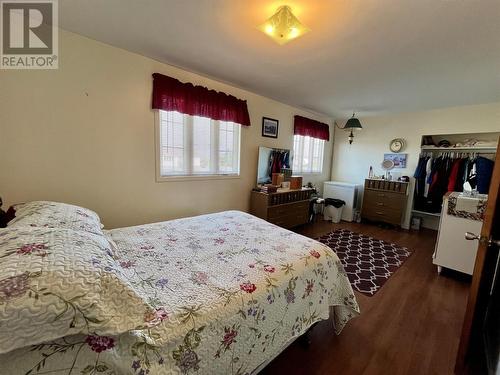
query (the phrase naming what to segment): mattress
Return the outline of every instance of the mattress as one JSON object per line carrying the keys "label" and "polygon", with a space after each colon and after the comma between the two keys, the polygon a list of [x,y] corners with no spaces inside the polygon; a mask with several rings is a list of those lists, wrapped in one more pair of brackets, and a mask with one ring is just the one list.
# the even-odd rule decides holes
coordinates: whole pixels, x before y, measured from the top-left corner
{"label": "mattress", "polygon": [[137,293],[156,311],[157,324],[147,328],[129,331],[117,336],[75,335],[29,347],[21,348],[0,356],[0,374],[48,373],[115,374],[243,374],[255,372],[281,352],[286,345],[302,334],[316,322],[330,318],[338,335],[347,322],[359,314],[359,308],[350,284],[342,265],[334,251],[319,242],[278,227],[248,214],[236,211],[228,211],[219,213],[106,231],[105,234],[113,245],[121,271]]}

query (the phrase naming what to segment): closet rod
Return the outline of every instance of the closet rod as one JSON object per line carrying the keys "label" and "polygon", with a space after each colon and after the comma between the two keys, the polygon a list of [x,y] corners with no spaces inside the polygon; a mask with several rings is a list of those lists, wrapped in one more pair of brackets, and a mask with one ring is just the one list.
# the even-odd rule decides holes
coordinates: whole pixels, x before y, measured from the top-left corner
{"label": "closet rod", "polygon": [[422,148],[420,153],[423,154],[423,153],[428,154],[436,153],[441,154],[449,153],[464,154],[468,154],[466,153],[473,154],[488,154],[495,155],[496,153],[496,148],[495,150],[491,149],[490,151],[487,151],[483,149],[460,149],[454,148],[437,150],[435,149],[428,149]]}
{"label": "closet rod", "polygon": [[487,153],[496,153],[496,151],[497,147],[456,147],[442,148],[438,148],[431,146],[422,146],[420,151],[437,152],[442,152],[459,151],[466,152]]}

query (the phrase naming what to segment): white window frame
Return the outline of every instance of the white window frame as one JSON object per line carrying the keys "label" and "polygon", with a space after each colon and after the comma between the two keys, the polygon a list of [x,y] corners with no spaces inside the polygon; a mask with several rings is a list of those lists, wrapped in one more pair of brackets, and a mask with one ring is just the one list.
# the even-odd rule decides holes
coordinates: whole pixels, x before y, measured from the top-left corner
{"label": "white window frame", "polygon": [[[154,118],[155,120],[155,157],[156,181],[159,182],[180,181],[197,180],[208,180],[231,179],[240,179],[241,157],[241,134],[242,126],[240,125],[237,142],[239,151],[237,165],[238,163],[237,173],[226,173],[215,174],[211,173],[207,174],[196,174],[162,175],[161,170],[161,121],[160,110],[155,110]],[[212,155],[211,159],[213,163],[218,162],[218,151],[219,136],[212,137],[216,144],[212,149]],[[192,159],[192,151],[191,142],[186,143],[185,153]],[[216,128],[218,134],[219,127],[219,121],[215,121],[216,126],[211,127],[211,132],[214,133]],[[189,120],[192,121],[192,116],[189,116]],[[184,138],[188,137],[185,131]],[[192,131],[192,126],[188,128]],[[193,135],[189,135],[190,139]]]}
{"label": "white window frame", "polygon": [[[298,135],[294,135],[293,144],[293,150],[294,150],[292,163],[292,167],[293,173],[297,173],[311,175],[322,175],[324,167],[324,154],[326,143],[325,141],[316,138],[305,136]],[[314,142],[318,141],[322,144],[322,148],[319,151],[318,159],[320,160],[320,170],[312,170],[312,160],[311,163],[311,170],[304,170],[303,168],[304,146],[305,148],[304,141],[305,137],[310,139],[308,152],[310,156],[314,154]],[[297,137],[303,137],[301,142],[299,138],[299,150],[296,150]],[[300,159],[300,168],[296,168],[296,163],[297,159]]]}

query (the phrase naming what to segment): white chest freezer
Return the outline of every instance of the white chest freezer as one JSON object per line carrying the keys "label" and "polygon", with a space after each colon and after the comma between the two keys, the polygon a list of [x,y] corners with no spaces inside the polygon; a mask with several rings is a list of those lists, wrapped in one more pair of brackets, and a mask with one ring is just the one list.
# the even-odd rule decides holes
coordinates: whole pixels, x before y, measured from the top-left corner
{"label": "white chest freezer", "polygon": [[361,198],[360,194],[362,185],[351,183],[335,181],[325,181],[323,188],[323,198],[334,198],[343,200],[346,203],[342,211],[342,220],[352,222],[354,219],[354,213],[360,210],[361,206]]}

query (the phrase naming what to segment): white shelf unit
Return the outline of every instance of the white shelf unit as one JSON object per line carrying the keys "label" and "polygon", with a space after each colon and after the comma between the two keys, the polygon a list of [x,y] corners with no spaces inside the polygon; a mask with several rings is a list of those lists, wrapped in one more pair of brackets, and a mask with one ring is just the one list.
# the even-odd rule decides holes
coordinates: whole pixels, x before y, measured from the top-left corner
{"label": "white shelf unit", "polygon": [[441,213],[434,213],[423,211],[412,209],[412,213],[416,213],[417,214],[431,216],[440,217],[441,215]]}

